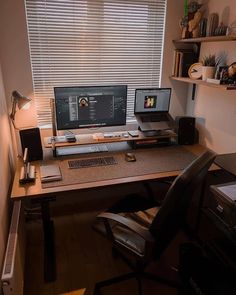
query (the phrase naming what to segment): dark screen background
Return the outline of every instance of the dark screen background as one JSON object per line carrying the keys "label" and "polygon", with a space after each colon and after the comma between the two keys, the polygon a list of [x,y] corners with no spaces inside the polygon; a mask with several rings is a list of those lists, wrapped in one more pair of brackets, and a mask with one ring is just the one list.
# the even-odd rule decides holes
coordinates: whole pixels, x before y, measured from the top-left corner
{"label": "dark screen background", "polygon": [[100,126],[108,126],[125,125],[126,121],[127,85],[119,85],[115,86],[94,86],[90,87],[86,86],[80,87],[54,87],[55,101],[55,108],[57,128],[59,130],[71,129]]}

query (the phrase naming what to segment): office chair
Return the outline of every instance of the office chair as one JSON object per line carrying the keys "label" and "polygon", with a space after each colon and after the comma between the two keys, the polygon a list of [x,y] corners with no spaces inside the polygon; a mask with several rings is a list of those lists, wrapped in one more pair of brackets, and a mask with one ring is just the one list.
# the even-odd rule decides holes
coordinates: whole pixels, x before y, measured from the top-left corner
{"label": "office chair", "polygon": [[[94,295],[101,294],[100,289],[106,286],[132,278],[136,278],[138,282],[138,286],[139,294],[142,295],[142,290],[141,277],[146,278],[178,288],[178,284],[167,279],[161,278],[149,273],[143,272],[150,262],[161,257],[163,252],[181,229],[185,229],[187,213],[194,193],[200,187],[204,188],[204,181],[208,170],[215,158],[215,154],[208,150],[196,159],[186,168],[182,172],[174,181],[170,187],[161,206],[150,208],[144,211],[117,214],[109,212],[103,212],[96,217],[102,220],[106,229],[107,237],[111,240],[113,249],[116,253],[120,255],[131,268],[133,272],[103,281],[96,283],[94,290]],[[202,194],[202,189],[197,191]]]}

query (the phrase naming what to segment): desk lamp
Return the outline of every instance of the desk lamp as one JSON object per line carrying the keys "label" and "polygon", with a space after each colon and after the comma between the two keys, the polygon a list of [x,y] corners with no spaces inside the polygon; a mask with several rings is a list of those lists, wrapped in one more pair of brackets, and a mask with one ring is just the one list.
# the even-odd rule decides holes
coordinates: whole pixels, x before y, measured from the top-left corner
{"label": "desk lamp", "polygon": [[12,110],[10,116],[10,118],[12,121],[14,128],[16,128],[15,125],[15,116],[17,109],[17,105],[19,110],[23,108],[30,103],[31,99],[25,96],[24,96],[17,91],[15,89],[12,93]]}

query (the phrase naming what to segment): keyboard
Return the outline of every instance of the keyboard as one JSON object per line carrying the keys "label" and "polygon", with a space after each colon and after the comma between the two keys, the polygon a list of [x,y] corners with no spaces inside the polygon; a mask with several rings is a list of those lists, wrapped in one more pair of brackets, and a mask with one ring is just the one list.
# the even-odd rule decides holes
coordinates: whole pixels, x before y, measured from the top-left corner
{"label": "keyboard", "polygon": [[58,147],[57,150],[57,155],[60,156],[76,154],[95,153],[104,152],[108,152],[108,148],[107,145],[103,144],[94,144],[90,145],[84,145],[68,147]]}
{"label": "keyboard", "polygon": [[102,166],[112,165],[117,164],[117,162],[113,156],[109,156],[105,157],[101,157],[95,158],[84,159],[68,160],[68,165],[70,169],[75,169],[91,167]]}

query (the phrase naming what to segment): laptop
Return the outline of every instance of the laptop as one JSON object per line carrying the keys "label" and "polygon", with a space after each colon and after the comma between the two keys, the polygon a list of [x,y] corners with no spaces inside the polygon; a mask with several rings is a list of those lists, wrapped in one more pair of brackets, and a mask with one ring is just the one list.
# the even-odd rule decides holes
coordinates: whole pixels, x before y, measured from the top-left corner
{"label": "laptop", "polygon": [[169,113],[169,109],[171,93],[171,88],[149,88],[145,89],[135,89],[135,100],[134,113],[140,129],[143,131],[147,131],[156,130],[156,131],[168,129],[170,128],[171,119],[172,119]]}

